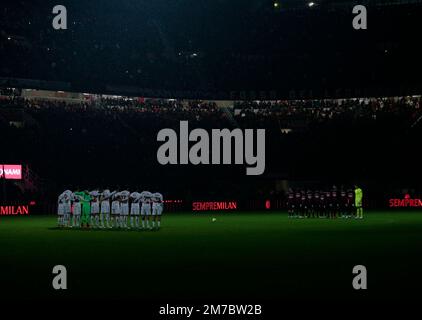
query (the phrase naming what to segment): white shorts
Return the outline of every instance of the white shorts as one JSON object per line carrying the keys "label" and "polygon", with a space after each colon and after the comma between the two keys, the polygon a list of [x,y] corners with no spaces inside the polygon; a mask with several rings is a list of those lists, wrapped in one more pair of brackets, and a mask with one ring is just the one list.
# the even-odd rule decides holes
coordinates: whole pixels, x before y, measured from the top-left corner
{"label": "white shorts", "polygon": [[71,212],[71,204],[69,201],[68,203],[64,203],[64,213],[66,214],[70,214]]}
{"label": "white shorts", "polygon": [[142,204],[141,211],[141,215],[151,215],[151,205],[149,204]]}
{"label": "white shorts", "polygon": [[81,215],[81,203],[77,202],[79,203],[75,203],[73,206],[73,215],[77,216]]}
{"label": "white shorts", "polygon": [[94,202],[92,203],[91,204],[91,214],[99,214],[100,210],[100,206],[99,202]]}
{"label": "white shorts", "polygon": [[101,202],[101,213],[104,214],[109,214],[110,212],[110,202],[105,200]]}
{"label": "white shorts", "polygon": [[138,203],[132,203],[131,208],[130,214],[133,215],[139,215],[140,213],[140,204]]}
{"label": "white shorts", "polygon": [[121,206],[121,215],[128,215],[129,213],[129,204],[127,203],[122,203]]}
{"label": "white shorts", "polygon": [[152,210],[152,215],[162,215],[163,208],[161,204],[155,203],[153,203]]}
{"label": "white shorts", "polygon": [[65,211],[65,207],[63,203],[59,203],[58,206],[58,215],[64,215]]}
{"label": "white shorts", "polygon": [[120,208],[120,203],[117,201],[113,201],[112,206],[112,214],[115,215],[120,215],[121,211]]}

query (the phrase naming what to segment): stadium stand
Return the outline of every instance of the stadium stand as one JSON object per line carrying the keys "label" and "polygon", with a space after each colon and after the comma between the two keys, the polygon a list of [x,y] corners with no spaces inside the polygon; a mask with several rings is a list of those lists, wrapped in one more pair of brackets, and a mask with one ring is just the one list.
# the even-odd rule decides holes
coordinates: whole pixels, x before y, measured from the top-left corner
{"label": "stadium stand", "polygon": [[[119,186],[123,179],[128,186],[149,185],[166,186],[166,192],[174,198],[181,198],[181,186],[187,188],[190,195],[198,197],[211,197],[217,190],[229,197],[241,193],[246,198],[269,196],[277,197],[278,192],[275,186],[281,180],[299,181],[308,180],[329,184],[347,184],[360,179],[381,181],[385,188],[394,188],[393,179],[400,182],[401,172],[392,170],[385,176],[384,158],[396,164],[395,168],[416,168],[420,158],[415,147],[421,129],[417,122],[422,114],[420,96],[407,97],[327,100],[269,101],[235,101],[228,107],[219,107],[218,102],[152,99],[102,96],[80,103],[67,103],[61,100],[25,99],[19,96],[20,91],[4,89],[4,93],[14,93],[18,96],[2,96],[0,103],[1,134],[3,138],[2,148],[6,151],[10,161],[24,161],[42,178],[50,182],[50,193],[54,194],[64,188],[88,185],[93,188],[109,185]],[[259,180],[260,187],[256,188],[257,182],[243,177],[243,171],[234,166],[216,170],[204,166],[180,168],[164,167],[156,162],[156,152],[159,145],[156,141],[157,131],[162,128],[174,128],[177,132],[180,120],[188,120],[190,128],[266,128],[267,148],[266,172]],[[420,172],[416,172],[406,178],[410,185],[420,177]],[[410,155],[405,158],[399,153],[393,151],[407,149]],[[235,176],[237,180],[227,181]],[[186,170],[193,170],[193,175]]]}

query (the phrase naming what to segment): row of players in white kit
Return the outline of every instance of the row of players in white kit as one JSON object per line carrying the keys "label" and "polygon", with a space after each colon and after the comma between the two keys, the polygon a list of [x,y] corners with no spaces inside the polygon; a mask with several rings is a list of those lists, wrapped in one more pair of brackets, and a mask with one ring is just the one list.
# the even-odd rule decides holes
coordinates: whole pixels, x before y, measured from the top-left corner
{"label": "row of players in white kit", "polygon": [[[142,228],[160,228],[163,209],[163,196],[159,193],[153,193],[146,191],[140,193],[136,192],[122,191],[121,192],[106,190],[102,192],[96,190],[89,192],[74,192],[67,190],[58,197],[58,225],[61,227],[66,226],[75,227],[114,228],[140,228],[140,220],[142,224]],[[129,226],[129,212],[130,214],[130,227]]]}

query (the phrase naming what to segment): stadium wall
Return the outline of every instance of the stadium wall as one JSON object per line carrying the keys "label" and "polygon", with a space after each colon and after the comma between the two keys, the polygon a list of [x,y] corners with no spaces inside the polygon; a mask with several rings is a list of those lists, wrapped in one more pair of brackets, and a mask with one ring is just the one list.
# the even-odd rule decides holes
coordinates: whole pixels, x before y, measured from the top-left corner
{"label": "stadium wall", "polygon": [[74,103],[79,103],[85,101],[85,96],[81,93],[72,92],[58,91],[39,90],[27,89],[22,89],[22,97],[26,99],[37,99],[56,100],[69,102]]}

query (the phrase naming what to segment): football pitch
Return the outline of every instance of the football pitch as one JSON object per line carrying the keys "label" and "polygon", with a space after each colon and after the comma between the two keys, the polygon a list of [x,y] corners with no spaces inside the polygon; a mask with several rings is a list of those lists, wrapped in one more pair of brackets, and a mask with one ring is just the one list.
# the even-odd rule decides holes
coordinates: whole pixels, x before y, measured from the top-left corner
{"label": "football pitch", "polygon": [[[172,213],[163,216],[162,230],[156,231],[133,231],[57,229],[55,216],[1,217],[0,222],[0,281],[2,298],[68,298],[96,299],[119,298],[158,300],[253,299],[331,300],[364,299],[405,299],[420,291],[422,266],[422,212],[367,212],[364,220],[344,219],[289,219],[286,213],[253,212],[249,213],[180,214]],[[52,270],[55,265],[64,265],[67,269],[68,291],[55,291],[52,287]],[[368,272],[368,291],[355,291],[352,287],[354,265],[364,265]]]}

